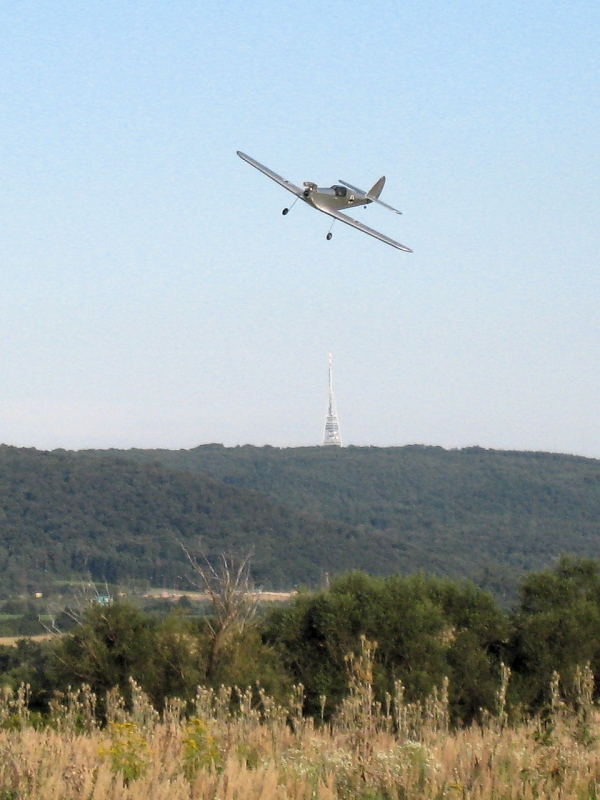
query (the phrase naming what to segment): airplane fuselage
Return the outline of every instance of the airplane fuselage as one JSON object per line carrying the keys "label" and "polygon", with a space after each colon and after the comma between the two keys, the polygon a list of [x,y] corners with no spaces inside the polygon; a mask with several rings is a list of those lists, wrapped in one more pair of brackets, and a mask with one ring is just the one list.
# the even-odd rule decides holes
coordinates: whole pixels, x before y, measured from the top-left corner
{"label": "airplane fuselage", "polygon": [[366,205],[372,202],[370,199],[341,185],[336,185],[326,188],[317,187],[315,183],[305,182],[303,191],[301,198],[312,207],[324,212],[332,211],[342,211],[352,207]]}

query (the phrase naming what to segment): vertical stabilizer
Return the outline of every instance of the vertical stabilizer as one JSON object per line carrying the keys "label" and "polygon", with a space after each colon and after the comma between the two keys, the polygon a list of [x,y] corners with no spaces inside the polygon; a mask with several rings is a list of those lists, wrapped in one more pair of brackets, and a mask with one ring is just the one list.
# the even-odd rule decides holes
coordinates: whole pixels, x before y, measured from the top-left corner
{"label": "vertical stabilizer", "polygon": [[367,198],[372,199],[378,199],[382,191],[385,184],[385,176],[382,176],[373,186],[367,193]]}

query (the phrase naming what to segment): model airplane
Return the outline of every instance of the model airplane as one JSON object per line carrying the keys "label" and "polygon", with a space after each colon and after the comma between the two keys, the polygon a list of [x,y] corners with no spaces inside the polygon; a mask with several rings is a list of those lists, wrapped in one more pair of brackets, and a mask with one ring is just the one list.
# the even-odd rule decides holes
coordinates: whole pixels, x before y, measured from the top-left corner
{"label": "model airplane", "polygon": [[[364,191],[350,184],[340,180],[340,185],[334,185],[329,188],[320,188],[312,182],[304,182],[304,189],[300,188],[242,152],[237,151],[237,155],[292,193],[297,198],[292,205],[300,199],[316,209],[338,220],[355,228],[389,245],[405,252],[414,251],[379,232],[342,213],[341,209],[363,206],[373,203],[377,203],[397,214],[402,212],[379,200],[385,181],[385,177],[380,178],[369,191]],[[332,234],[333,222],[326,237],[330,241]],[[286,215],[292,207],[283,209],[282,214]]]}

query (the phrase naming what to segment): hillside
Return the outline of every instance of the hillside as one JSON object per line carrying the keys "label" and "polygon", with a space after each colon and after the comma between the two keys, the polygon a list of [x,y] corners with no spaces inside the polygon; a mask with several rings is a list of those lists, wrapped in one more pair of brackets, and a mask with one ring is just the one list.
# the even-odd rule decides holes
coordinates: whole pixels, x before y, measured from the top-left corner
{"label": "hillside", "polygon": [[468,577],[505,600],[513,597],[521,573],[546,567],[561,553],[600,558],[600,461],[553,454],[488,451],[478,448],[448,451],[432,447],[374,448],[265,448],[206,445],[186,451],[155,450],[51,452],[0,447],[0,589],[90,574],[96,581],[122,582],[142,578],[156,585],[184,585],[187,565],[180,543],[196,547],[199,537],[207,554],[255,549],[253,574],[258,585],[275,589],[322,583],[325,571],[333,574],[356,568],[375,574],[421,571],[458,578]]}
{"label": "hillside", "polygon": [[94,580],[123,583],[131,579],[145,579],[158,586],[186,585],[187,564],[180,542],[193,551],[201,539],[203,551],[212,556],[228,551],[244,553],[254,546],[253,573],[257,584],[270,588],[286,588],[302,583],[313,585],[322,583],[324,571],[341,572],[360,564],[366,570],[380,574],[387,571],[389,564],[406,569],[405,548],[396,546],[384,533],[367,532],[341,522],[329,522],[283,508],[255,491],[227,485],[204,476],[111,456],[96,457],[60,452],[53,453],[0,446],[0,589],[13,591],[89,574]]}
{"label": "hillside", "polygon": [[[455,450],[418,446],[387,448],[364,447],[320,448],[224,447],[220,445],[205,445],[189,450],[128,450],[119,454],[138,461],[155,461],[174,468],[211,476],[230,485],[261,491],[273,501],[293,509],[382,534],[404,548],[400,566],[459,577],[468,576],[500,595],[512,595],[519,575],[528,570],[544,568],[561,553],[600,558],[600,461],[560,454],[497,451],[474,448]],[[389,562],[390,572],[399,562]]]}

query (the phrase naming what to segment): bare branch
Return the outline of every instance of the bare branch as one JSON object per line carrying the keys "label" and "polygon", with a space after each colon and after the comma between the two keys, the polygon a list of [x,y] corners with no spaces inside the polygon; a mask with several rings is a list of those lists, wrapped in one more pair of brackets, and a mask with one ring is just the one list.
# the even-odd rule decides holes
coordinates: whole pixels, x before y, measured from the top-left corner
{"label": "bare branch", "polygon": [[218,570],[211,564],[205,553],[201,551],[202,563],[196,558],[181,544],[183,550],[199,583],[191,581],[205,592],[212,604],[213,610],[213,619],[207,619],[207,624],[212,640],[211,655],[208,671],[209,675],[213,671],[218,655],[230,637],[243,631],[246,626],[255,616],[258,604],[258,596],[251,591],[250,566],[253,550],[249,551],[244,557],[237,557],[232,554],[221,554]]}

